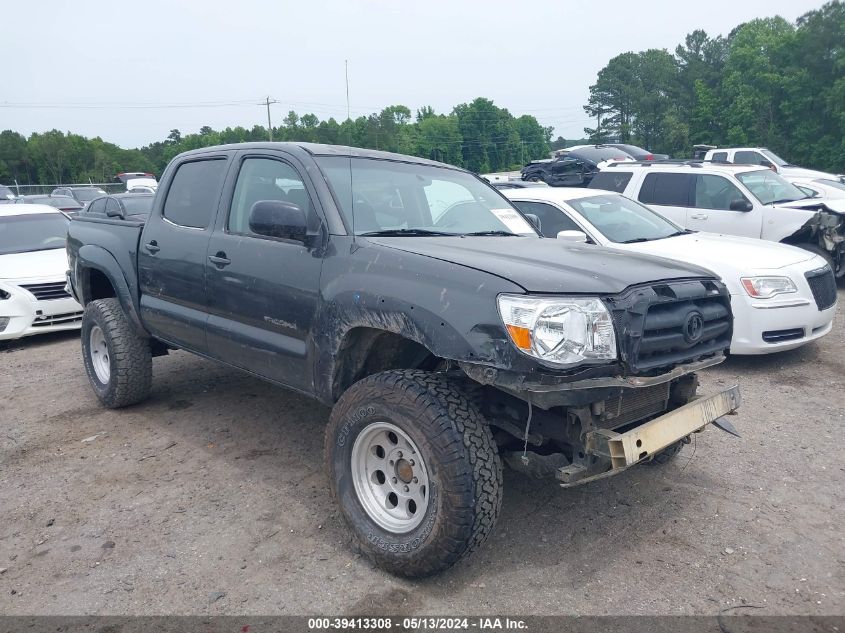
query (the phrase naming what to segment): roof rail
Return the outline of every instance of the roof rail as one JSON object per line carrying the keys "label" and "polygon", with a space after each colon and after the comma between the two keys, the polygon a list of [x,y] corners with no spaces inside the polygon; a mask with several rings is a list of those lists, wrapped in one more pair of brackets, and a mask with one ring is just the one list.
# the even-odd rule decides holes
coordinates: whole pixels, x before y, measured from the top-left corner
{"label": "roof rail", "polygon": [[614,166],[637,165],[648,167],[664,165],[673,166],[686,166],[694,168],[700,168],[705,164],[713,164],[717,165],[742,167],[748,165],[739,165],[723,161],[719,161],[699,159],[667,159],[663,160],[635,161],[620,161],[608,163],[608,166]]}

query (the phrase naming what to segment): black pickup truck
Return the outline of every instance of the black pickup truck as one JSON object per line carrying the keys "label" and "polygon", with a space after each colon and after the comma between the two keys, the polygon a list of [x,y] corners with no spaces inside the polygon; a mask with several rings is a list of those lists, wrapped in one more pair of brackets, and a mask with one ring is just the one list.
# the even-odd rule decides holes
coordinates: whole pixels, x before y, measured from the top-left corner
{"label": "black pickup truck", "polygon": [[502,460],[529,475],[554,477],[566,487],[614,474],[641,462],[662,462],[675,454],[691,435],[739,406],[737,388],[698,399],[695,371],[722,361],[733,331],[729,297],[725,287],[708,271],[680,263],[539,237],[532,222],[479,177],[460,169],[426,160],[381,152],[299,143],[259,143],[206,148],[178,155],[165,170],[149,217],[122,216],[120,211],[81,214],[68,228],[69,289],[85,307],[81,338],[85,368],[94,391],[105,407],[122,407],[142,401],[152,389],[152,358],[180,348],[290,388],[333,406],[325,437],[325,460],[332,489],[353,532],[374,561],[396,574],[421,577],[447,568],[479,546],[492,530],[502,500]]}

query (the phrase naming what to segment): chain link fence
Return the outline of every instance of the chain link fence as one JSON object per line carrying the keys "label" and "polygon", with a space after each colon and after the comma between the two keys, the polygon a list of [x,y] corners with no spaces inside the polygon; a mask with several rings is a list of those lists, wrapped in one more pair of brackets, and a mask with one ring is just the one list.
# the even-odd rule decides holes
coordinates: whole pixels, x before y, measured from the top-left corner
{"label": "chain link fence", "polygon": [[6,185],[17,195],[49,195],[56,187],[98,187],[110,194],[119,193],[126,191],[126,184],[119,182],[111,182],[109,183],[87,183],[65,184],[39,184],[35,185],[29,184],[14,184]]}

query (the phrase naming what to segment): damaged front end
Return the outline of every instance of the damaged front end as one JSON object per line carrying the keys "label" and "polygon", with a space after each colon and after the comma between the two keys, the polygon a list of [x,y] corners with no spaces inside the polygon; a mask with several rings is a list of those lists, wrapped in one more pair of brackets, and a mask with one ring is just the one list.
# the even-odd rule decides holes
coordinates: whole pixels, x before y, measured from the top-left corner
{"label": "damaged front end", "polygon": [[511,467],[535,477],[555,477],[562,486],[572,486],[621,472],[634,464],[653,459],[664,451],[689,440],[689,436],[737,409],[741,401],[738,386],[702,398],[697,395],[698,379],[694,371],[723,361],[733,333],[729,297],[723,285],[711,280],[688,280],[639,286],[605,300],[613,318],[620,358],[614,367],[592,367],[569,372],[539,370],[528,375],[462,361],[458,366],[477,384],[475,400],[495,431],[502,456]]}
{"label": "damaged front end", "polygon": [[814,215],[805,222],[800,229],[786,239],[785,242],[796,245],[808,244],[817,246],[829,254],[833,261],[835,276],[840,277],[845,276],[845,200],[818,201],[802,205],[796,204],[788,205],[794,208],[800,208],[804,210],[815,211]]}

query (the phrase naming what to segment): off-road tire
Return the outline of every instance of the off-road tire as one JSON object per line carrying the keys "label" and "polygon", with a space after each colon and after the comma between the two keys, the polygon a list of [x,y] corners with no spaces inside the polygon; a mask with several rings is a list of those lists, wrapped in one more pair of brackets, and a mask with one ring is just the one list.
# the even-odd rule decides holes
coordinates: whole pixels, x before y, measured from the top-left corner
{"label": "off-road tire", "polygon": [[[393,574],[413,578],[424,577],[447,569],[477,549],[492,531],[502,503],[502,465],[489,427],[475,406],[452,384],[439,375],[417,370],[392,370],[370,376],[352,385],[333,408],[325,436],[325,459],[332,492],[363,552],[378,566]],[[382,528],[367,513],[354,488],[352,454],[356,438],[369,427],[380,422],[388,422],[398,427],[414,441],[428,470],[429,491],[427,508],[420,524],[409,532],[395,533]]]}
{"label": "off-road tire", "polygon": [[[116,298],[94,300],[87,304],[84,311],[81,328],[82,353],[86,372],[93,390],[102,404],[109,408],[120,408],[135,404],[145,399],[151,390],[152,378],[152,360],[149,340],[138,335],[131,325]],[[90,343],[90,333],[93,326],[98,326],[103,332],[110,358],[109,380],[105,383],[99,379],[93,365]]]}

